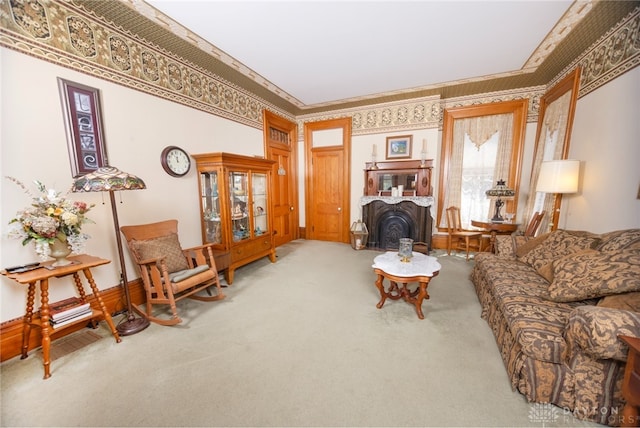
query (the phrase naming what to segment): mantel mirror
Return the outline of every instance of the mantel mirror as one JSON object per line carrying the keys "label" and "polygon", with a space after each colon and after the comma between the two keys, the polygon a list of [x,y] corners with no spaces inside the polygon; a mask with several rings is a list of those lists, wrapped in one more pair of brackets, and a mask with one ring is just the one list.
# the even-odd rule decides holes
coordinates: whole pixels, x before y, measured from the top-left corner
{"label": "mantel mirror", "polygon": [[378,192],[389,192],[394,187],[402,186],[405,192],[414,192],[416,188],[417,173],[383,173],[378,175]]}
{"label": "mantel mirror", "polygon": [[397,191],[397,196],[432,196],[431,175],[433,167],[433,160],[429,159],[424,161],[411,160],[405,161],[395,161],[371,163],[366,163],[365,174],[365,184],[364,195],[371,196],[393,196],[393,188]]}
{"label": "mantel mirror", "polygon": [[552,215],[544,217],[539,227],[539,231],[557,230],[561,200],[561,194],[551,194],[536,191],[542,161],[566,159],[568,154],[571,132],[580,82],[580,67],[576,69],[561,80],[544,94],[541,98],[534,156],[532,164],[530,186],[525,215],[522,221],[526,224],[534,213],[544,211]]}

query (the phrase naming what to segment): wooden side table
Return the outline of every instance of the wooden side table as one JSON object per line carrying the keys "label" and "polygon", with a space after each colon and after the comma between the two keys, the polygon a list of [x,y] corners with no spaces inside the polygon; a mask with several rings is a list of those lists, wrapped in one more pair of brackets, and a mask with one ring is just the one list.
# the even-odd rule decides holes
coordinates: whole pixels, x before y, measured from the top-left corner
{"label": "wooden side table", "polygon": [[[421,253],[413,252],[413,257],[407,262],[402,262],[397,252],[390,251],[375,257],[372,267],[377,275],[377,279],[375,284],[381,294],[381,299],[376,306],[380,310],[388,297],[393,300],[403,298],[406,302],[414,305],[419,319],[424,319],[422,308],[423,299],[430,299],[427,290],[428,284],[432,277],[438,275],[441,266],[435,257],[425,255]],[[412,282],[418,282],[418,287],[412,291],[406,285]],[[383,282],[386,277],[390,282],[389,290],[385,290]],[[402,284],[401,288],[398,283]]]}
{"label": "wooden side table", "polygon": [[495,253],[495,242],[497,234],[510,234],[514,232],[518,229],[519,224],[515,223],[509,223],[505,222],[499,223],[493,222],[489,220],[471,220],[471,225],[485,230],[490,232],[490,239],[488,249],[491,252]]}
{"label": "wooden side table", "polygon": [[[66,266],[62,266],[51,270],[44,267],[21,273],[9,273],[3,270],[1,273],[19,283],[27,286],[27,298],[26,311],[23,319],[22,350],[21,360],[27,358],[28,344],[32,326],[41,327],[44,374],[44,379],[50,378],[50,346],[51,342],[50,335],[55,332],[76,324],[72,323],[54,329],[50,324],[49,297],[49,279],[72,275],[80,300],[86,304],[87,298],[79,273],[81,270],[88,282],[100,309],[94,309],[90,320],[103,315],[117,343],[122,342],[110,315],[101,297],[91,273],[91,268],[110,263],[108,260],[88,255],[76,255],[68,258],[75,263]],[[40,288],[41,302],[39,317],[34,315],[34,307],[35,293],[37,284]],[[43,266],[49,266],[53,261],[41,264]],[[77,321],[80,322],[87,322],[87,318]]]}
{"label": "wooden side table", "polygon": [[622,393],[626,403],[622,413],[621,426],[630,427],[635,427],[640,426],[640,338],[625,336],[619,336],[619,339],[628,345],[629,349],[622,388]]}

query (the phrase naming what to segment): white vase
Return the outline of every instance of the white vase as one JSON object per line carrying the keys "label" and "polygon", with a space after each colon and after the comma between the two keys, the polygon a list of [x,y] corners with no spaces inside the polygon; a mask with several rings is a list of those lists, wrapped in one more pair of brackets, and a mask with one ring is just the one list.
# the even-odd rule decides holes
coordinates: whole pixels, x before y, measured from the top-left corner
{"label": "white vase", "polygon": [[50,257],[54,258],[55,262],[51,265],[56,267],[70,265],[68,264],[74,263],[66,258],[71,254],[72,251],[67,242],[60,241],[59,239],[55,239],[52,243],[49,244],[50,250]]}

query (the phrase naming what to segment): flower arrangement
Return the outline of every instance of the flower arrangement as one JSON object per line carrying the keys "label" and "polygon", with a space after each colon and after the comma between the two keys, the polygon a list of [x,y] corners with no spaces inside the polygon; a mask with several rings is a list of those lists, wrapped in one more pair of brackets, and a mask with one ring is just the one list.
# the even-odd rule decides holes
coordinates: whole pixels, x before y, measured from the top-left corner
{"label": "flower arrangement", "polygon": [[84,215],[95,205],[88,205],[84,202],[77,201],[73,202],[69,201],[54,189],[47,189],[45,185],[39,181],[33,181],[41,195],[35,197],[23,183],[11,177],[5,177],[22,188],[32,199],[32,205],[20,211],[8,224],[15,226],[7,233],[10,237],[22,239],[22,244],[25,245],[34,240],[36,252],[42,259],[46,259],[50,253],[50,246],[56,239],[67,243],[74,253],[82,253],[84,245],[90,236],[81,232],[81,227],[88,222],[93,222]]}

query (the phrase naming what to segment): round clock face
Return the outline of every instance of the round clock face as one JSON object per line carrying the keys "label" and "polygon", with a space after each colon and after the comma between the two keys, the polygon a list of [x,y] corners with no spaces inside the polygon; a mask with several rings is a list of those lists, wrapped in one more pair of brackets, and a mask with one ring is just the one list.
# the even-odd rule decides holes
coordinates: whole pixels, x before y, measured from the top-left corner
{"label": "round clock face", "polygon": [[191,163],[189,155],[182,149],[176,146],[169,146],[164,149],[161,154],[161,163],[166,172],[172,176],[179,177],[186,175],[190,169]]}

